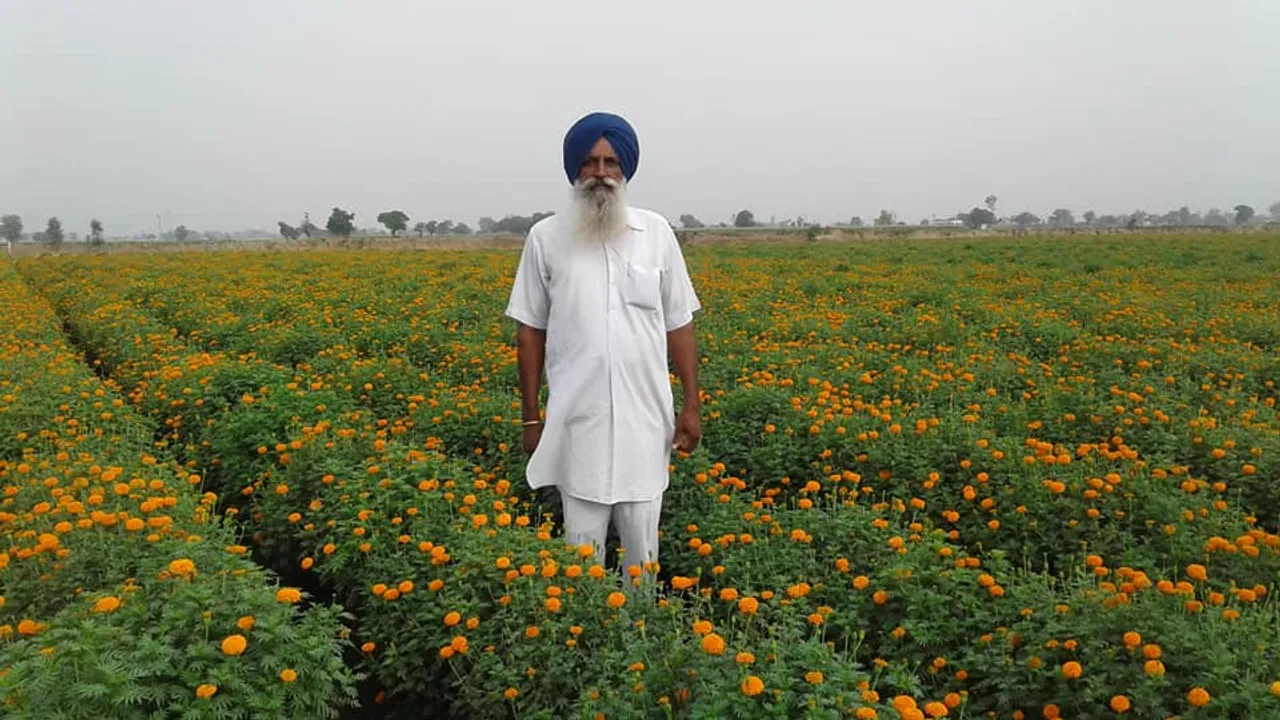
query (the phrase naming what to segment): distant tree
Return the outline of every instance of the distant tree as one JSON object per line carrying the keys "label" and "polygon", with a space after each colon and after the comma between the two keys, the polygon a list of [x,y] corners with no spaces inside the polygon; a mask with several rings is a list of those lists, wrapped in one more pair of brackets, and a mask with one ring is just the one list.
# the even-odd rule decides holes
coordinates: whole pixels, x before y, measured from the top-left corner
{"label": "distant tree", "polygon": [[102,222],[96,219],[91,219],[90,226],[89,242],[93,245],[99,245],[103,243],[104,239],[104,228]]}
{"label": "distant tree", "polygon": [[478,222],[479,233],[493,233],[498,222],[491,217],[486,216],[480,218]]}
{"label": "distant tree", "polygon": [[446,235],[453,233],[454,227],[451,220],[442,220],[437,223],[436,230],[439,234]]}
{"label": "distant tree", "polygon": [[998,198],[994,194],[990,194],[984,199],[984,203],[989,211],[994,215]]}
{"label": "distant tree", "polygon": [[1211,226],[1224,226],[1229,224],[1229,219],[1223,211],[1217,208],[1211,208],[1205,215],[1205,224]]}
{"label": "distant tree", "polygon": [[1098,217],[1095,211],[1090,210],[1083,213],[1083,219],[1086,225],[1093,226],[1096,222]]}
{"label": "distant tree", "polygon": [[279,234],[283,237],[289,240],[296,240],[299,236],[299,231],[283,221],[278,221]]}
{"label": "distant tree", "polygon": [[1134,228],[1140,226],[1145,225],[1150,215],[1145,211],[1139,209],[1130,214],[1125,224],[1130,228]]}
{"label": "distant tree", "polygon": [[996,217],[993,211],[987,207],[975,207],[967,213],[960,214],[960,219],[971,229],[978,229],[986,225],[991,225],[995,223]]}
{"label": "distant tree", "polygon": [[1072,227],[1075,223],[1073,214],[1069,209],[1063,208],[1059,208],[1054,210],[1049,219],[1049,224],[1058,227]]}
{"label": "distant tree", "polygon": [[309,239],[318,229],[309,219],[309,213],[304,212],[304,217],[297,229],[301,234]]}
{"label": "distant tree", "polygon": [[851,227],[860,228],[864,226],[864,220],[859,216],[853,216],[850,221],[849,224]]}
{"label": "distant tree", "polygon": [[439,222],[435,220],[431,220],[423,224],[426,231],[429,235],[435,235],[439,226]]}
{"label": "distant tree", "polygon": [[1028,211],[1023,211],[1013,218],[1014,223],[1021,227],[1026,227],[1040,224],[1041,220],[1038,216]]}
{"label": "distant tree", "polygon": [[1244,204],[1240,204],[1234,207],[1235,215],[1234,221],[1236,225],[1243,225],[1249,222],[1255,216],[1255,210],[1251,206]]}
{"label": "distant tree", "polygon": [[735,227],[746,228],[755,226],[755,221],[754,216],[749,210],[743,209],[734,216],[733,223]]}
{"label": "distant tree", "polygon": [[377,222],[385,226],[391,233],[392,237],[396,237],[397,233],[405,230],[410,217],[401,210],[393,210],[380,213],[376,218]]}
{"label": "distant tree", "polygon": [[1121,220],[1118,216],[1109,214],[1101,216],[1097,219],[1097,225],[1104,227],[1115,227],[1121,225]]}
{"label": "distant tree", "polygon": [[1269,210],[1272,220],[1280,222],[1280,201],[1272,204],[1269,208]]}
{"label": "distant tree", "polygon": [[47,226],[43,234],[43,238],[45,242],[51,245],[60,245],[64,239],[64,232],[60,220],[56,217],[50,217],[47,222]]}
{"label": "distant tree", "polygon": [[207,231],[203,233],[203,238],[207,241],[213,242],[219,240],[220,238],[218,233],[214,231]]}
{"label": "distant tree", "polygon": [[173,236],[177,242],[182,243],[186,241],[191,234],[191,231],[184,225],[178,225],[173,232]]}
{"label": "distant tree", "polygon": [[468,235],[472,234],[472,229],[464,222],[460,222],[453,227],[453,233],[457,235]]}
{"label": "distant tree", "polygon": [[1191,225],[1192,213],[1188,207],[1184,205],[1176,211],[1176,224],[1183,227]]}
{"label": "distant tree", "polygon": [[682,214],[679,219],[682,227],[688,229],[692,229],[705,228],[704,224],[691,214]]}
{"label": "distant tree", "polygon": [[893,213],[886,209],[882,209],[877,217],[874,221],[874,226],[890,226],[896,223],[895,217]]}
{"label": "distant tree", "polygon": [[0,217],[0,237],[3,237],[10,245],[21,238],[23,231],[23,224],[19,215],[13,214],[8,214]]}
{"label": "distant tree", "polygon": [[423,235],[427,232],[427,223],[419,221],[412,227],[420,239]]}
{"label": "distant tree", "polygon": [[341,208],[335,206],[332,210],[331,214],[327,221],[326,228],[331,234],[344,237],[349,237],[354,230],[354,221],[355,213],[342,210]]}

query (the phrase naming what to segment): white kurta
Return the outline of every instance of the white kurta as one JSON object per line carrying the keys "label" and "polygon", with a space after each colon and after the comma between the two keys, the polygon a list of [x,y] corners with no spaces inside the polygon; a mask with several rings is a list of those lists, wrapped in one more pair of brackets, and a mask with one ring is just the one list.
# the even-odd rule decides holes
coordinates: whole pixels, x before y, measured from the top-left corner
{"label": "white kurta", "polygon": [[664,217],[650,211],[630,207],[627,230],[614,243],[593,246],[573,238],[567,218],[556,214],[539,222],[529,231],[505,314],[519,322],[546,331],[545,368],[548,392],[545,424],[538,446],[528,461],[526,475],[531,488],[554,485],[572,497],[607,504],[653,500],[666,489],[675,422],[666,333],[689,323],[700,306],[674,233]]}

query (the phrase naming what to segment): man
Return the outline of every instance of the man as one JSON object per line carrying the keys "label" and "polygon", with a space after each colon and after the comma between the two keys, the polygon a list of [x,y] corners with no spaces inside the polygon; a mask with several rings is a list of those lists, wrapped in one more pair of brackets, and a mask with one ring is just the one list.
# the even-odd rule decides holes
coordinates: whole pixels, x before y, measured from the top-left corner
{"label": "man", "polygon": [[[625,188],[637,170],[639,154],[635,131],[621,116],[594,112],[571,126],[563,141],[564,170],[572,187],[569,212],[556,214],[537,223],[527,237],[505,313],[517,322],[518,366],[522,398],[523,444],[529,456],[526,475],[531,488],[556,486],[561,496],[566,544],[591,546],[601,565],[610,521],[619,533],[624,573],[651,575],[658,553],[658,524],[672,451],[692,452],[702,437],[693,314],[701,309],[675,235],[667,221],[655,212],[627,206]],[[672,362],[683,390],[682,408],[677,418],[667,363]],[[548,393],[545,421],[539,407],[539,390],[545,368]]]}

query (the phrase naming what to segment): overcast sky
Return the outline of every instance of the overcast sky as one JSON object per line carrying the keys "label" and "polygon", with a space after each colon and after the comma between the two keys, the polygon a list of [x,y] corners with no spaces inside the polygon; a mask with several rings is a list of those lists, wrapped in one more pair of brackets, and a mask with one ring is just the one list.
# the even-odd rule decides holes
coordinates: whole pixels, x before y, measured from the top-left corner
{"label": "overcast sky", "polygon": [[1280,1],[953,0],[878,2],[782,0],[598,2],[379,2],[371,0],[240,1],[0,0],[0,211],[21,213],[30,231],[55,214],[82,233],[90,217],[102,218],[111,236],[180,223],[202,230],[265,227],[309,213],[321,226],[334,204],[356,211],[356,225],[373,225],[377,212],[400,207],[415,219],[450,218],[474,224],[479,217],[557,208],[568,193],[560,156],[563,133],[581,114],[599,109],[621,113],[635,125],[642,153],[630,200],[675,219],[684,212],[715,223],[746,207],[762,219],[800,215],[828,223],[889,208],[908,221],[967,209],[994,192],[1002,214],[1028,209],[1043,215],[1057,206],[1103,213],[1252,204],[1260,210],[1280,199]]}

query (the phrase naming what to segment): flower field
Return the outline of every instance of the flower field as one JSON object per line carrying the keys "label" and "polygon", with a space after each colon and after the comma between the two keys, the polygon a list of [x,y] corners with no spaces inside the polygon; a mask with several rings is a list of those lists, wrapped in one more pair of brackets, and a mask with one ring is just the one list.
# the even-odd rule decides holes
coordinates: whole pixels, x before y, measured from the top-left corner
{"label": "flower field", "polygon": [[1280,717],[1280,415],[1280,236],[1255,234],[692,247],[685,252],[705,311],[698,317],[705,442],[692,456],[676,457],[662,517],[660,588],[639,587],[560,542],[555,497],[531,495],[524,484],[513,328],[501,315],[518,256],[511,252],[311,251],[41,257],[0,269],[0,488],[0,694],[13,717],[272,716],[514,717],[1199,718]]}

